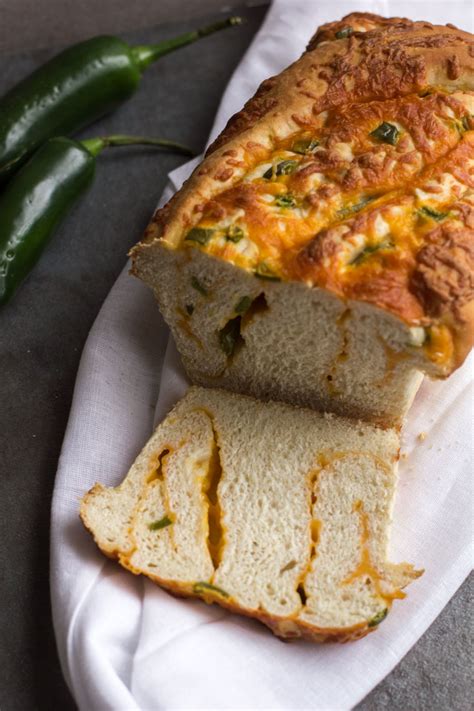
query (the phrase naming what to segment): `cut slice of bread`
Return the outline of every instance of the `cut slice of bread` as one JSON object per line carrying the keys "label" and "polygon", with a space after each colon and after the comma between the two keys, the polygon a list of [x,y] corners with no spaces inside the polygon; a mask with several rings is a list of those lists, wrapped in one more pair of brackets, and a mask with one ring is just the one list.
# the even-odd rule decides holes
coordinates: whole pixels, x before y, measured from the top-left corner
{"label": "cut slice of bread", "polygon": [[274,402],[265,403],[224,391],[192,387],[157,429],[120,486],[108,489],[98,484],[82,499],[80,516],[102,551],[136,574],[143,574],[178,596],[195,596],[260,620],[282,638],[303,637],[316,641],[357,639],[375,628],[390,609],[393,599],[405,596],[400,589],[421,574],[408,564],[393,565],[386,560],[391,512],[395,489],[399,442],[396,432]]}

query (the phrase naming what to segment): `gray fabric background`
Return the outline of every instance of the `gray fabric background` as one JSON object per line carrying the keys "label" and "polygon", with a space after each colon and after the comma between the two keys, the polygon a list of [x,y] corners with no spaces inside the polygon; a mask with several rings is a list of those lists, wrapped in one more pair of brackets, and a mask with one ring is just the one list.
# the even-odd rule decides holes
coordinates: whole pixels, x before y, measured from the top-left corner
{"label": "gray fabric background", "polygon": [[[0,516],[0,706],[3,711],[74,709],[74,704],[61,676],[52,629],[48,582],[49,515],[55,470],[68,415],[79,358],[86,336],[104,299],[123,266],[127,250],[138,239],[165,184],[167,173],[182,162],[180,158],[138,148],[132,155],[127,151],[102,156],[93,189],[81,202],[55,236],[40,263],[9,306],[0,311],[0,431],[1,435]],[[163,0],[156,2],[141,0],[0,0],[0,94],[53,53],[51,49],[99,32],[128,32],[125,37],[139,43],[167,38],[219,15],[229,4],[219,0]],[[181,140],[199,151],[206,141],[222,91],[263,18],[266,7],[255,1],[244,12],[249,21],[245,27],[215,36],[166,58],[148,73],[132,102],[83,133],[89,136],[115,132],[150,134]],[[383,709],[406,710],[465,710],[472,708],[471,662],[472,658],[472,578],[466,582],[426,634],[398,666],[358,707],[365,711]]]}

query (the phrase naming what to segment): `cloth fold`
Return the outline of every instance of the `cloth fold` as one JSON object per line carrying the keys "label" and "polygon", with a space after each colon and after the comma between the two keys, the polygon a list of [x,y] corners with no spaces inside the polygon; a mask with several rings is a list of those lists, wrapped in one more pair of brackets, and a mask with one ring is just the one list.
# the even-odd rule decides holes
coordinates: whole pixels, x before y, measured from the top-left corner
{"label": "cloth fold", "polygon": [[[390,558],[395,561],[406,560],[426,569],[424,576],[413,584],[404,603],[395,605],[394,610],[377,632],[352,645],[282,644],[261,625],[199,602],[175,600],[149,581],[134,577],[100,554],[78,520],[79,499],[96,481],[113,486],[120,482],[154,427],[187,388],[187,381],[174,346],[148,288],[129,275],[126,267],[108,296],[87,339],[79,368],[69,421],[59,462],[52,507],[51,544],[51,585],[54,625],[63,672],[80,710],[229,709],[352,709],[400,660],[425,631],[458,588],[472,567],[471,531],[472,409],[472,357],[446,382],[425,381],[415,401],[405,429],[398,496],[395,507]],[[221,131],[227,120],[255,91],[260,82],[298,58],[317,25],[357,10],[454,24],[472,31],[471,1],[373,0],[275,0],[263,25],[228,86],[218,111],[210,141]],[[160,204],[171,196],[195,166],[193,161],[173,172]]]}

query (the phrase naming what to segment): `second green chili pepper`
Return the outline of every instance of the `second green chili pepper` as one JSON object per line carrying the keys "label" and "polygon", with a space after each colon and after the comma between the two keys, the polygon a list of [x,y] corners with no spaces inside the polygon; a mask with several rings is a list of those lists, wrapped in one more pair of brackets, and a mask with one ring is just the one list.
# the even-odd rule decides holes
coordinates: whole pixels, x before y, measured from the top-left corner
{"label": "second green chili pepper", "polygon": [[0,197],[0,305],[6,303],[37,261],[54,230],[72,206],[91,184],[94,177],[96,158],[103,149],[109,146],[152,145],[167,148],[188,155],[192,155],[188,148],[166,140],[124,136],[112,136],[104,138],[93,138],[79,142],[63,137],[54,138],[43,144],[8,184]]}
{"label": "second green chili pepper", "polygon": [[115,108],[131,96],[137,88],[142,74],[148,66],[164,55],[221,29],[241,23],[241,18],[232,17],[209,26],[151,46],[130,46],[119,38],[108,36],[95,37],[73,46],[60,53],[10,90],[0,101],[0,183],[5,181],[29,156],[40,145],[50,137],[71,133],[87,125]]}

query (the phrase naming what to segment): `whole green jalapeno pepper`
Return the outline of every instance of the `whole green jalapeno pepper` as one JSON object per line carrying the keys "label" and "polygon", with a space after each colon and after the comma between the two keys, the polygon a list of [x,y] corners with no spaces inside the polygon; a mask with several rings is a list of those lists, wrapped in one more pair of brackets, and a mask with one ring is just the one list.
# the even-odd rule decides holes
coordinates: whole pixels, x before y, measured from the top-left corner
{"label": "whole green jalapeno pepper", "polygon": [[130,46],[119,38],[108,36],[95,37],[73,46],[60,53],[10,90],[0,101],[0,183],[4,182],[29,156],[42,143],[50,137],[71,133],[89,124],[101,116],[111,111],[131,96],[137,88],[144,70],[162,56],[221,29],[242,23],[239,17],[232,17],[214,24],[150,46]]}
{"label": "whole green jalapeno pepper", "polygon": [[10,181],[0,196],[0,305],[6,303],[37,261],[55,229],[73,205],[92,183],[95,171],[96,158],[107,146],[151,145],[173,150],[191,156],[191,151],[182,145],[165,140],[126,136],[112,136],[78,141],[63,137],[52,138],[41,146]]}

